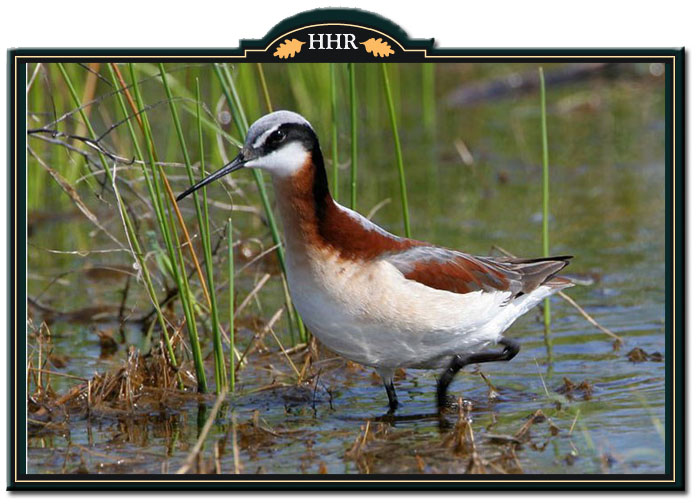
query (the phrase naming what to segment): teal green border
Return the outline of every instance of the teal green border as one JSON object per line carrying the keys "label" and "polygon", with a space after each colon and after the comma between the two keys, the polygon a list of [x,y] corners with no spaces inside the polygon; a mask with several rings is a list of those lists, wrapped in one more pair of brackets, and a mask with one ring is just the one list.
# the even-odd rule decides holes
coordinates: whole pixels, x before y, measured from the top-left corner
{"label": "teal green border", "polygon": [[[541,49],[442,49],[434,46],[434,39],[410,39],[400,27],[387,19],[365,11],[349,9],[320,9],[299,14],[279,23],[262,39],[241,41],[240,47],[233,49],[17,49],[8,51],[8,138],[9,274],[8,297],[10,304],[8,351],[10,379],[8,383],[8,490],[16,490],[235,490],[505,490],[685,490],[685,141],[685,49]],[[17,429],[17,440],[13,435],[15,426],[26,426],[25,407],[15,409],[14,388],[16,384],[17,397],[26,397],[26,382],[18,374],[16,363],[26,362],[25,316],[26,312],[26,240],[14,242],[14,229],[21,238],[26,229],[26,178],[14,173],[14,166],[26,166],[25,135],[17,136],[15,132],[26,131],[26,115],[17,113],[17,131],[13,122],[15,111],[25,111],[27,98],[22,91],[14,101],[15,88],[22,90],[26,77],[26,63],[38,61],[77,61],[89,57],[91,61],[160,61],[184,55],[176,61],[221,61],[244,54],[244,49],[260,49],[288,31],[314,23],[349,23],[379,30],[396,40],[407,49],[422,49],[439,59],[424,59],[421,55],[407,60],[417,62],[480,62],[607,61],[660,62],[666,64],[666,312],[666,335],[675,333],[675,347],[670,339],[666,338],[666,439],[675,439],[674,448],[666,442],[666,474],[662,476],[585,475],[513,476],[399,475],[378,477],[354,475],[299,476],[237,476],[232,483],[230,474],[217,478],[209,476],[111,475],[27,475],[20,470],[15,481],[14,470],[26,467],[26,428]],[[244,62],[266,61],[263,53],[251,53]],[[675,171],[668,173],[673,164],[673,132],[675,136]],[[16,182],[18,213],[14,211],[14,192]],[[675,323],[667,313],[674,306],[676,311]],[[14,329],[15,320],[19,323],[16,349]],[[675,131],[673,131],[673,98],[675,98]],[[337,57],[317,60],[341,62]],[[674,258],[675,286],[671,276]],[[374,481],[379,479],[397,480],[389,483]],[[675,406],[675,430],[671,422]],[[675,243],[675,256],[668,247]],[[16,278],[17,282],[16,299],[13,287]],[[76,483],[77,478],[90,481]],[[244,480],[261,480],[248,484]],[[15,153],[16,141],[21,143]],[[506,483],[506,480],[526,480]],[[676,219],[672,223],[673,208]]]}

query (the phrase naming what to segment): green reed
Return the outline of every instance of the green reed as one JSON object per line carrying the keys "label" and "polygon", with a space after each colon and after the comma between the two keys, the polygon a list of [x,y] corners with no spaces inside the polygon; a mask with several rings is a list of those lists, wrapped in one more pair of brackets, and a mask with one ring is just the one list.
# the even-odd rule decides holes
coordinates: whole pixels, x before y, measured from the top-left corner
{"label": "green reed", "polygon": [[[267,81],[262,65],[239,65],[233,80],[231,65],[212,65],[208,67],[164,67],[156,62],[125,66],[130,76],[127,84],[119,74],[119,66],[105,65],[118,92],[112,95],[114,107],[108,107],[109,94],[98,96],[99,114],[92,113],[93,122],[122,120],[124,125],[111,133],[112,148],[119,154],[133,145],[134,158],[142,165],[133,167],[143,172],[139,182],[148,187],[143,202],[149,199],[156,236],[153,241],[144,242],[146,225],[128,209],[128,200],[119,200],[119,208],[123,205],[124,226],[140,265],[148,294],[156,310],[156,322],[161,325],[172,363],[176,362],[170,340],[173,324],[163,316],[158,300],[152,260],[145,264],[145,257],[152,257],[162,273],[173,281],[180,302],[200,390],[207,390],[201,335],[211,332],[217,390],[233,386],[226,370],[237,357],[221,357],[227,330],[221,323],[224,315],[215,301],[216,278],[209,209],[215,222],[215,210],[209,207],[207,187],[193,195],[192,212],[196,214],[202,268],[192,269],[198,262],[182,218],[172,200],[163,162],[180,156],[190,184],[205,174],[205,164],[221,162],[219,150],[210,148],[208,163],[203,162],[207,146],[215,146],[219,138],[238,146],[246,134],[249,122],[265,109],[272,110],[272,96],[278,105],[295,109],[313,120],[319,132],[331,132],[332,192],[337,198],[341,182],[339,167],[339,141],[342,128],[350,125],[350,207],[357,207],[358,125],[358,85],[365,103],[361,110],[381,123],[381,103],[387,102],[398,170],[405,232],[411,236],[402,152],[398,130],[399,117],[396,75],[387,72],[384,65],[348,65],[348,79],[336,69],[344,65],[287,65],[282,74],[297,78],[287,87],[277,86],[278,67],[266,68],[274,77]],[[306,329],[292,306],[285,278],[285,253],[280,246],[277,251],[283,273],[282,280],[292,343],[307,340]],[[261,174],[254,170],[254,178],[260,195],[262,211],[276,246],[280,243],[280,236]],[[224,96],[234,121],[231,133],[217,121],[214,110],[207,109],[201,96]],[[195,156],[186,145],[196,141],[196,135],[187,133],[186,118],[191,115],[196,125],[200,169],[194,166]],[[153,133],[150,123],[163,120],[159,107],[168,116],[163,122],[174,127]],[[65,87],[53,87],[56,100],[71,100]],[[424,107],[427,95],[433,92],[428,80],[428,71],[424,70]],[[99,184],[94,175],[83,178],[97,193]],[[332,108],[316,104],[315,96],[327,96]],[[368,203],[380,194],[371,186],[364,198]],[[67,76],[77,80],[78,67],[63,68]],[[348,104],[351,120],[340,121],[340,112]],[[87,93],[80,90],[71,95],[77,105]],[[63,156],[74,165],[78,157],[67,157],[64,149],[57,149],[57,156]],[[376,142],[366,142],[365,148],[377,150]],[[234,352],[233,331],[230,327],[231,352]],[[105,173],[112,175],[105,157]],[[150,93],[147,102],[140,88]],[[41,191],[31,197],[38,202]],[[404,92],[409,81],[401,82]],[[89,167],[77,165],[81,172]],[[432,114],[425,113],[425,122]]]}
{"label": "green reed", "polygon": [[[287,313],[289,324],[291,339],[292,344],[295,345],[295,330],[297,327],[300,341],[307,342],[307,333],[304,324],[300,315],[295,308],[292,301],[285,271],[281,278]],[[273,108],[266,84],[265,74],[262,66],[259,62],[256,66],[260,82],[264,90],[265,100],[268,114],[273,112]]]}
{"label": "green reed", "polygon": [[[546,94],[544,73],[542,67],[539,67],[540,91],[541,134],[542,138],[542,207],[542,250],[543,256],[547,257],[550,253],[549,240],[549,167],[548,144],[546,114]],[[550,302],[547,297],[544,301],[544,317],[545,333],[549,332],[551,320],[550,306]]]}
{"label": "green reed", "polygon": [[431,63],[424,63],[421,68],[422,76],[422,109],[423,125],[427,138],[431,141],[435,140],[436,128],[436,106],[435,83],[435,64]]}
{"label": "green reed", "polygon": [[[151,166],[152,179],[146,169],[146,165],[142,163],[142,173],[156,214],[156,218],[162,229],[166,232],[166,236],[169,237],[169,233],[164,216],[164,209],[162,204],[162,200],[157,194],[159,187],[154,182],[155,178],[154,171]],[[127,91],[123,90],[116,94],[120,107],[124,117],[129,118],[126,122],[136,155],[137,160],[145,160],[134,129],[130,115],[125,103],[123,93]],[[114,66],[108,65],[112,81],[117,89],[121,88],[121,80],[117,79]],[[153,290],[150,295],[151,301],[157,310],[158,318],[162,316],[160,308],[160,304]],[[176,367],[176,359],[165,328],[166,341],[170,358]]]}
{"label": "green reed", "polygon": [[[214,270],[210,232],[210,220],[206,188],[202,187],[203,211],[203,221],[204,229],[199,229],[204,242],[205,264],[206,268],[209,292],[211,293],[211,309],[212,325],[214,341],[214,355],[216,366],[216,378],[219,374],[219,379],[216,383],[218,394],[224,389],[226,384],[226,374],[219,316],[215,293]],[[201,116],[201,99],[199,78],[196,78],[197,118],[197,125],[199,145],[200,169],[201,178],[205,177],[205,154]],[[231,343],[231,353],[234,353],[234,347]],[[230,337],[232,343],[232,335]]]}
{"label": "green reed", "polygon": [[[198,391],[207,393],[207,382],[195,316],[194,299],[190,286],[182,250],[182,246],[175,222],[175,214],[177,210],[166,175],[158,159],[152,131],[136,75],[135,65],[128,63],[136,109],[141,112],[137,115],[142,135],[147,147],[148,163],[150,167],[154,191],[151,195],[153,206],[159,206],[160,210],[157,215],[160,229],[167,248],[168,257],[184,314],[196,372]],[[165,195],[166,189],[169,193],[169,199]]]}
{"label": "green reed", "polygon": [[227,228],[228,260],[228,276],[229,280],[228,284],[229,304],[229,324],[230,346],[230,378],[229,383],[230,391],[234,393],[235,383],[235,349],[234,298],[234,265],[233,234],[232,219],[228,217]]}
{"label": "green reed", "polygon": [[381,63],[382,74],[383,82],[389,115],[391,128],[393,134],[395,154],[397,163],[399,183],[404,227],[406,237],[411,238],[411,233],[407,195],[406,181],[401,147],[394,104],[388,74],[386,63]]}
{"label": "green reed", "polygon": [[[287,312],[291,322],[289,326],[293,343],[295,338],[294,332],[296,326],[301,341],[305,342],[307,338],[305,328],[291,301],[288,293],[286,280],[287,274],[284,252],[279,231],[260,170],[253,167],[252,171],[255,182],[272,236],[273,242],[276,247],[276,253],[282,270],[286,301]],[[235,83],[227,65],[214,65],[214,70],[223,89],[228,105],[233,116],[241,138],[245,138],[249,125],[236,89]]]}
{"label": "green reed", "polygon": [[[204,254],[208,285],[208,296],[211,312],[212,330],[214,345],[214,354],[216,389],[219,393],[226,388],[226,374],[217,306],[213,276],[213,264],[211,252],[207,199],[205,188],[202,192],[203,206],[202,211],[198,194],[193,194],[194,203]],[[185,164],[189,182],[192,186],[195,182],[192,165],[176,105],[176,103],[170,88],[164,66],[161,62],[159,68],[163,85],[167,98],[178,141]],[[205,170],[201,117],[200,110],[200,91],[197,79],[196,84],[197,108],[197,126],[199,141],[201,171],[202,175]]]}
{"label": "green reed", "polygon": [[[136,232],[128,210],[120,195],[116,192],[117,201],[130,245],[143,277],[148,294],[155,309],[158,321],[162,329],[169,357],[173,365],[177,368],[177,360],[172,346],[167,324],[160,308],[152,278]],[[92,138],[98,138],[91,123],[81,107],[81,103],[71,79],[63,64],[59,62],[58,67],[65,81],[74,102],[78,108],[83,121]],[[115,180],[106,158],[103,153],[99,152],[100,161],[112,186],[116,188]],[[179,374],[177,380],[181,380]]]}
{"label": "green reed", "polygon": [[335,64],[332,62],[329,66],[330,92],[331,110],[331,117],[332,145],[331,149],[332,157],[332,169],[333,175],[332,180],[333,184],[332,191],[333,196],[338,202],[339,194],[339,173],[338,150],[338,117],[337,94],[337,86],[336,79]]}
{"label": "green reed", "polygon": [[273,110],[273,106],[271,100],[263,68],[261,63],[256,63],[257,72],[259,77],[259,79],[263,92],[265,103],[268,110],[271,111]]}
{"label": "green reed", "polygon": [[348,65],[349,83],[350,105],[351,143],[351,157],[350,180],[350,208],[355,210],[357,202],[357,170],[358,148],[358,129],[357,110],[356,87],[355,64],[350,62]]}

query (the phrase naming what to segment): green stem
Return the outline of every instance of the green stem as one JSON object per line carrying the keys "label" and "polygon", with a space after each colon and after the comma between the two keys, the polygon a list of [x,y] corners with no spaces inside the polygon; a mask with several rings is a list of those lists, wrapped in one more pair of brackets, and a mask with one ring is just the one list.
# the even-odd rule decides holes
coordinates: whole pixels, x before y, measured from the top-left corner
{"label": "green stem", "polygon": [[269,112],[273,111],[273,108],[264,73],[261,63],[257,63],[256,66],[262,88],[265,101],[267,108]]}
{"label": "green stem", "polygon": [[348,66],[349,78],[350,102],[351,132],[351,158],[350,181],[350,208],[355,210],[357,203],[357,160],[358,156],[357,111],[356,88],[355,73],[355,64],[349,62]]}
{"label": "green stem", "polygon": [[423,123],[427,138],[432,141],[435,137],[436,121],[435,73],[435,65],[432,63],[424,63],[422,66],[422,99]]}
{"label": "green stem", "polygon": [[[285,283],[287,274],[284,251],[278,228],[260,170],[253,167],[252,172],[272,236],[273,242],[277,246],[276,252],[282,271]],[[249,126],[237,94],[235,84],[227,68],[223,66],[225,78],[219,67],[215,65],[216,74],[223,88],[228,105],[235,120],[241,138],[245,138]],[[292,330],[294,320],[300,335],[301,341],[305,342],[307,337],[304,325],[299,315],[292,305],[286,288],[286,302],[291,322],[290,326]]]}
{"label": "green stem", "polygon": [[[158,320],[162,328],[165,341],[168,353],[173,366],[177,367],[177,361],[172,347],[166,322],[160,308],[157,298],[156,293],[149,270],[147,266],[143,252],[128,211],[119,195],[116,194],[117,200],[125,224],[128,237],[133,249],[145,282],[147,291],[155,308]],[[76,91],[71,80],[62,63],[58,63],[58,67],[67,85],[72,98],[78,108],[82,118],[92,138],[98,138],[89,120],[81,107],[81,103]],[[110,183],[115,187],[115,181],[105,156],[99,151],[100,161],[108,178]],[[178,373],[177,375],[179,381],[181,379]]]}
{"label": "green stem", "polygon": [[[145,160],[132,123],[132,118],[128,111],[124,100],[123,93],[120,92],[116,94],[123,115],[127,118],[126,122],[133,145],[138,159]],[[142,171],[155,211],[158,223],[162,224],[164,221],[163,211],[160,200],[156,198],[153,182],[146,169],[143,163]],[[146,273],[148,289],[152,301],[155,306],[158,319],[163,318],[158,300],[155,295],[154,286],[149,284],[150,276],[146,268]],[[176,367],[176,359],[165,327],[166,341],[168,352],[173,363]],[[111,65],[108,65],[112,80],[117,90],[121,86]],[[136,239],[131,242],[140,250],[140,245]],[[127,211],[125,214],[127,222],[130,222]],[[182,383],[180,378],[180,384]]]}
{"label": "green stem", "polygon": [[170,199],[164,197],[162,186],[166,184],[166,175],[162,167],[158,162],[151,128],[140,91],[133,64],[129,64],[129,69],[138,110],[143,112],[140,114],[141,122],[141,128],[148,150],[148,159],[152,170],[156,195],[163,207],[162,214],[168,218],[160,225],[164,230],[164,235],[175,281],[180,295],[180,299],[184,313],[196,371],[198,390],[203,393],[207,393],[207,383],[198,333],[197,325],[194,316],[191,292],[182,253],[182,249],[174,219],[175,210]]}
{"label": "green stem", "polygon": [[228,218],[228,264],[229,268],[228,272],[229,280],[228,284],[229,294],[229,320],[230,326],[229,330],[230,338],[230,391],[234,393],[235,383],[235,351],[234,328],[234,263],[233,240],[232,235],[233,229],[232,224],[232,220]]}
{"label": "green stem", "polygon": [[[550,253],[549,248],[549,167],[548,146],[546,112],[546,94],[544,73],[542,67],[539,67],[540,91],[542,151],[543,172],[542,181],[542,242],[543,256],[547,257]],[[549,299],[545,299],[544,304],[544,315],[545,333],[549,332],[551,320],[550,306]]]}
{"label": "green stem", "polygon": [[335,70],[335,64],[331,63],[329,64],[330,76],[330,93],[332,124],[332,161],[333,183],[333,187],[332,191],[334,199],[338,201],[339,181],[338,150],[338,122],[337,99],[336,79]]}
{"label": "green stem", "polygon": [[411,233],[407,195],[406,181],[403,162],[401,146],[397,124],[395,109],[389,82],[387,67],[386,63],[381,63],[383,81],[389,114],[391,127],[393,135],[395,152],[397,162],[403,218],[405,233],[407,238],[411,238]]}
{"label": "green stem", "polygon": [[[214,271],[210,231],[210,218],[209,214],[206,187],[202,188],[203,208],[203,223],[204,229],[200,229],[204,244],[205,264],[209,289],[211,296],[211,312],[214,343],[214,352],[216,364],[216,369],[220,376],[218,392],[226,388],[226,377],[224,357],[217,301],[215,296]],[[205,159],[203,137],[203,129],[201,119],[201,108],[200,85],[197,77],[196,82],[197,114],[200,166],[201,177],[205,177]]]}
{"label": "green stem", "polygon": [[431,63],[424,63],[421,68],[422,72],[422,108],[424,135],[428,150],[427,165],[427,173],[426,192],[428,196],[428,201],[429,207],[434,214],[439,214],[443,212],[440,209],[441,198],[438,195],[439,180],[437,168],[437,158],[436,139],[437,131],[436,108],[435,69],[435,64]]}
{"label": "green stem", "polygon": [[[219,393],[226,388],[226,375],[222,342],[219,326],[218,312],[213,279],[213,270],[208,220],[207,197],[205,187],[202,192],[204,212],[201,208],[197,193],[194,196],[195,208],[201,236],[204,254],[210,302],[214,345],[214,353],[216,389]],[[160,62],[159,67],[161,77],[168,101],[178,140],[185,163],[187,173],[191,186],[195,183],[194,175],[179,116],[170,87],[168,83],[164,65]],[[204,163],[202,131],[200,108],[200,96],[197,79],[197,121],[201,162],[201,172],[204,173]]]}

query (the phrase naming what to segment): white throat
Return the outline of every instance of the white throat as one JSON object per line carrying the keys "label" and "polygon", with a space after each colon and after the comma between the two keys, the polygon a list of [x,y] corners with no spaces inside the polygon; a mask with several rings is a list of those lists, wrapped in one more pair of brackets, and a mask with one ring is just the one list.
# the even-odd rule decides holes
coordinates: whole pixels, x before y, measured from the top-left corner
{"label": "white throat", "polygon": [[301,170],[308,160],[309,153],[300,142],[295,141],[285,145],[281,148],[261,157],[246,163],[246,166],[266,170],[274,176],[283,178],[291,176]]}

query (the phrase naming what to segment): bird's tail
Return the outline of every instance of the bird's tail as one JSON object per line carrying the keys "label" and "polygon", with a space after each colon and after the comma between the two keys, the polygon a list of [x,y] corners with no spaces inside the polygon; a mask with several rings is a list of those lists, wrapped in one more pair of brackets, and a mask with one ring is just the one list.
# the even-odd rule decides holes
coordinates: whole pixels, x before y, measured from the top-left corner
{"label": "bird's tail", "polygon": [[556,289],[560,289],[573,286],[574,284],[570,279],[556,275],[563,269],[568,266],[573,256],[555,256],[550,257],[527,259],[513,258],[507,259],[511,269],[515,270],[521,275],[521,279],[523,286],[523,292],[528,293],[543,285]]}

